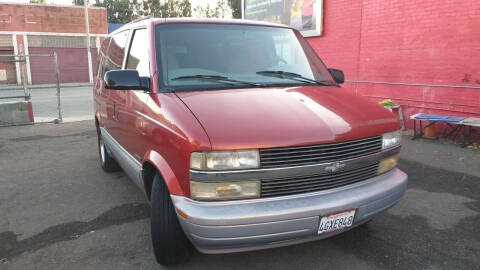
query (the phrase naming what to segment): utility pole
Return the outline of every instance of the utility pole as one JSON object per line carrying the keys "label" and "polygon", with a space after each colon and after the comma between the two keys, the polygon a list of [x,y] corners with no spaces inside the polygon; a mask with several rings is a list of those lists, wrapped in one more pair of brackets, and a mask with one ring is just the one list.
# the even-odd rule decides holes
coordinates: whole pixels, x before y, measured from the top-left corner
{"label": "utility pole", "polygon": [[93,72],[92,65],[91,50],[89,26],[88,13],[88,9],[87,4],[88,0],[84,0],[84,8],[86,29],[87,45],[87,53],[88,61],[89,75],[89,79],[90,83],[93,83]]}

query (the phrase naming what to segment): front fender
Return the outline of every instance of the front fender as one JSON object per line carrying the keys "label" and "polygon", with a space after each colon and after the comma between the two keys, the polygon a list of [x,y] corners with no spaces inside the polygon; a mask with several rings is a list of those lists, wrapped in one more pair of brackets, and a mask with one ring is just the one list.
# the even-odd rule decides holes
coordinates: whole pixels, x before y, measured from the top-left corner
{"label": "front fender", "polygon": [[177,178],[168,164],[164,158],[157,152],[153,150],[148,150],[144,156],[142,164],[148,162],[153,165],[163,178],[168,188],[171,195],[185,196],[183,189],[181,187]]}

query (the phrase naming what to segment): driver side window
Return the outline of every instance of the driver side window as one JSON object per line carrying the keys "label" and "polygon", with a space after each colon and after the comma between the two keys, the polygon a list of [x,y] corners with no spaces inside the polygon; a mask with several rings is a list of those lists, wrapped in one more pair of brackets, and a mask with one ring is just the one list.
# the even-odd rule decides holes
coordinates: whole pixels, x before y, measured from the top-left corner
{"label": "driver side window", "polygon": [[116,34],[112,36],[107,52],[107,56],[104,60],[104,69],[103,73],[112,70],[117,70],[121,69],[125,53],[125,48],[128,35],[128,30]]}
{"label": "driver side window", "polygon": [[149,59],[148,50],[148,38],[146,29],[136,29],[133,34],[133,39],[127,59],[126,69],[130,69],[137,70],[139,74],[139,76],[143,76],[150,77]]}

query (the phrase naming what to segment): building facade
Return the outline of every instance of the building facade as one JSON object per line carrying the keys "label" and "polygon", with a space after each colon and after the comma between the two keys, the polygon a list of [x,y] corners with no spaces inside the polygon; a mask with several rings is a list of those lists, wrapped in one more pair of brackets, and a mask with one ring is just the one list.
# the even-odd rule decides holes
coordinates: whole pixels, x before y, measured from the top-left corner
{"label": "building facade", "polygon": [[[88,8],[91,50],[92,62],[88,63],[86,40],[86,32],[84,8],[75,6],[58,6],[31,4],[19,4],[1,3],[0,8],[0,55],[26,54],[31,56],[26,58],[25,71],[25,80],[29,84],[55,83],[54,68],[51,57],[45,57],[39,56],[57,53],[60,76],[60,82],[64,83],[83,82],[88,82],[92,80],[97,67],[96,63],[97,49],[100,43],[107,34],[107,14],[104,8]],[[11,61],[3,61],[0,57],[0,84],[20,84],[22,80],[22,71],[19,63]]]}
{"label": "building facade", "polygon": [[[329,67],[339,68],[345,72],[346,80],[344,88],[375,101],[390,99],[401,105],[405,119],[418,112],[435,113],[460,116],[480,117],[480,6],[478,0],[450,1],[425,0],[421,1],[408,0],[398,1],[370,0],[338,0],[332,1],[324,0],[323,32],[321,36],[308,38],[309,42]],[[407,129],[412,127],[412,121],[406,121]]]}

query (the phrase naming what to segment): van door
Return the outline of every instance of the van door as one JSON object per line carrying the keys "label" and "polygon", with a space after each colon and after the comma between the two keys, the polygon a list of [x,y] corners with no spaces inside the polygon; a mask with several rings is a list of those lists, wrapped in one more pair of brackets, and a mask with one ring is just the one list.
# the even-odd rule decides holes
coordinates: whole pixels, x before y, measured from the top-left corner
{"label": "van door", "polygon": [[[141,173],[141,162],[145,151],[144,144],[145,138],[143,138],[145,131],[144,118],[145,104],[150,95],[142,90],[114,90],[116,96],[114,100],[113,136],[126,152],[125,154],[117,158],[124,170],[139,187],[143,189],[143,183]],[[131,43],[125,66],[125,69],[133,69],[138,71],[140,76],[150,76],[149,66],[147,33],[146,29],[137,29],[133,31],[130,39]]]}
{"label": "van door", "polygon": [[[142,90],[133,90],[124,92],[128,92],[128,103],[123,107],[119,113],[119,117],[121,118],[120,131],[122,135],[121,139],[122,139],[121,143],[125,148],[137,161],[141,162],[146,150],[144,141],[147,140],[145,136],[147,132],[145,122],[146,103],[149,97],[149,93]],[[126,65],[124,69],[137,70],[140,76],[151,77],[149,65],[149,41],[147,28],[140,28],[134,30],[132,34],[131,43],[128,54],[126,58]]]}
{"label": "van door", "polygon": [[[107,97],[106,108],[106,120],[104,123],[105,128],[114,139],[118,141],[120,136],[118,128],[119,128],[118,121],[118,114],[119,106],[126,103],[125,93],[119,93],[124,91],[112,90],[104,90],[102,84],[102,89],[105,93]],[[104,73],[111,70],[118,70],[122,69],[125,56],[125,50],[129,33],[129,29],[121,32],[114,34],[111,39],[107,53],[107,56],[104,60]]]}
{"label": "van door", "polygon": [[111,38],[109,37],[102,42],[98,55],[98,66],[97,73],[95,77],[93,89],[95,98],[94,99],[94,111],[96,115],[98,112],[99,121],[105,125],[107,121],[107,116],[106,105],[108,101],[108,91],[105,91],[104,86],[105,63],[108,49]]}

